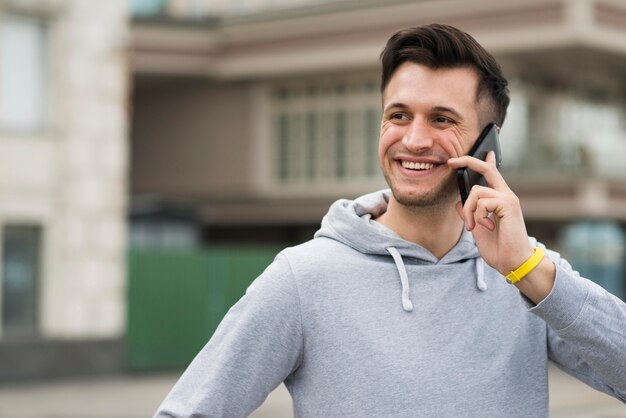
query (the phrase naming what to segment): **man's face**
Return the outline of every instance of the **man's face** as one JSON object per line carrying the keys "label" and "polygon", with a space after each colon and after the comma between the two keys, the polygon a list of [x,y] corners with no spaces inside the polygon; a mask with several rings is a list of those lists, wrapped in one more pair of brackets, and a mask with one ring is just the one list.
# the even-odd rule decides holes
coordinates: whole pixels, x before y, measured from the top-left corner
{"label": "man's face", "polygon": [[407,207],[422,207],[448,205],[460,199],[454,172],[445,162],[450,158],[466,155],[480,133],[477,98],[478,75],[469,68],[434,69],[408,62],[401,65],[395,72],[383,93],[383,115],[379,145],[379,159],[382,170],[396,200]]}

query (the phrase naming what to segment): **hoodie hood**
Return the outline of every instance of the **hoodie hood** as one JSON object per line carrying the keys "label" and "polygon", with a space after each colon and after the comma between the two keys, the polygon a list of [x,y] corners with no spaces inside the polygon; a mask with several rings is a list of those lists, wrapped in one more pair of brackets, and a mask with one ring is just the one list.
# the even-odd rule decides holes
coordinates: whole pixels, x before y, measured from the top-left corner
{"label": "hoodie hood", "polygon": [[403,239],[395,232],[373,220],[386,211],[391,193],[389,188],[362,196],[354,200],[341,199],[332,204],[328,212],[324,217],[320,229],[316,232],[315,237],[326,237],[340,242],[364,254],[391,256],[396,264],[402,285],[402,304],[405,311],[412,311],[412,305],[409,299],[409,281],[404,264],[404,259],[416,260],[421,264],[450,264],[471,259],[476,263],[476,285],[481,290],[486,290],[486,285],[484,281],[484,263],[479,253],[472,235],[464,229],[459,241],[442,259],[438,259],[429,251],[417,244]]}

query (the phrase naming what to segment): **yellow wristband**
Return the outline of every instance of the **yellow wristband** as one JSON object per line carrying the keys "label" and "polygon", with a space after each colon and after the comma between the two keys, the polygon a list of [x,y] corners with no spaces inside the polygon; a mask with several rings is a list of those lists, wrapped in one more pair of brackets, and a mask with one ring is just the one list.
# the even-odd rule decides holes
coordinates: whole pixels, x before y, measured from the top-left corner
{"label": "yellow wristband", "polygon": [[542,260],[544,256],[544,249],[540,247],[535,247],[533,255],[517,269],[506,276],[505,277],[507,281],[511,284],[517,283],[518,282],[532,271]]}

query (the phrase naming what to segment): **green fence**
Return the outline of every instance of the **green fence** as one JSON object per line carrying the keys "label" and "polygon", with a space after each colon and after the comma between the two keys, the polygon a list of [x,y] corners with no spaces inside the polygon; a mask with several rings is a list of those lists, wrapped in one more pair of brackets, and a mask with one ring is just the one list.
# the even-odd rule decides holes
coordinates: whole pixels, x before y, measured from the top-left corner
{"label": "green fence", "polygon": [[128,365],[131,370],[150,370],[185,367],[210,337],[229,308],[242,296],[249,285],[271,262],[277,253],[277,248],[213,248],[191,251],[155,250],[130,250],[128,262],[128,325],[127,329]]}

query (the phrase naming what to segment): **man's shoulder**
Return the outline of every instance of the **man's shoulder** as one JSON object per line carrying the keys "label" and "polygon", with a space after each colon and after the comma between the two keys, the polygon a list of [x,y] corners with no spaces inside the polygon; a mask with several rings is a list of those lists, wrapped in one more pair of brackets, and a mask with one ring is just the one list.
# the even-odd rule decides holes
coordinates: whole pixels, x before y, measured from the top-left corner
{"label": "man's shoulder", "polygon": [[321,258],[326,259],[338,253],[342,253],[354,251],[353,249],[346,245],[333,239],[325,237],[317,237],[301,244],[286,248],[280,253],[290,260],[297,261],[314,258],[317,259]]}
{"label": "man's shoulder", "polygon": [[277,261],[285,265],[287,265],[293,276],[297,281],[304,280],[311,276],[317,277],[334,271],[338,266],[343,265],[354,256],[356,250],[342,243],[332,239],[323,237],[318,237],[304,243],[284,249],[277,257]]}

